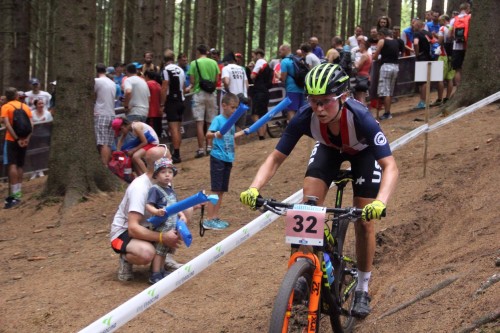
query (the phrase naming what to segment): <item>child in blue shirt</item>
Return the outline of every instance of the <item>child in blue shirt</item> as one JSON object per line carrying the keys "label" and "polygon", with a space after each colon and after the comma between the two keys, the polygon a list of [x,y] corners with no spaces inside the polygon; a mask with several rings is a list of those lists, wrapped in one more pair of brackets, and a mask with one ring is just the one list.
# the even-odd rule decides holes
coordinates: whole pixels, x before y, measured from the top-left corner
{"label": "child in blue shirt", "polygon": [[231,93],[227,93],[222,99],[221,103],[222,107],[222,113],[214,118],[206,134],[206,139],[213,139],[213,147],[210,156],[210,165],[211,191],[218,195],[219,199],[216,205],[209,203],[207,205],[207,218],[203,222],[204,229],[213,229],[220,230],[228,227],[229,223],[219,218],[219,211],[221,206],[223,194],[228,191],[230,174],[235,156],[234,143],[234,139],[243,135],[243,130],[235,134],[235,128],[234,124],[223,136],[219,131],[235,111],[239,104],[239,98],[235,95]]}

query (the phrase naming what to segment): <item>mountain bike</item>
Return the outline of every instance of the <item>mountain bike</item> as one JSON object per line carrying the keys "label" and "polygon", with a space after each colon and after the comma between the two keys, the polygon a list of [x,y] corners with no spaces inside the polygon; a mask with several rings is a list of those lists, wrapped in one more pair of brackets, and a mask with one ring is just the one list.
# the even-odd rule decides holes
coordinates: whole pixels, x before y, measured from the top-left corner
{"label": "mountain bike", "polygon": [[[329,324],[322,321],[328,317],[333,332],[351,332],[356,321],[351,312],[353,306],[354,294],[358,281],[358,276],[355,258],[355,240],[353,220],[358,219],[361,215],[362,210],[350,207],[341,208],[344,188],[353,179],[350,170],[341,170],[334,182],[337,187],[335,208],[320,207],[316,206],[317,198],[311,197],[303,204],[294,204],[279,202],[272,199],[258,198],[257,206],[285,217],[287,243],[292,243],[292,252],[288,264],[288,270],[279,289],[272,311],[269,332],[319,332],[320,325]],[[328,255],[333,268],[332,273],[327,270],[327,261],[324,253]]]}
{"label": "mountain bike", "polygon": [[287,116],[281,112],[277,114],[277,115],[267,122],[267,131],[268,135],[272,138],[277,138],[281,137],[282,134],[286,128],[288,124]]}

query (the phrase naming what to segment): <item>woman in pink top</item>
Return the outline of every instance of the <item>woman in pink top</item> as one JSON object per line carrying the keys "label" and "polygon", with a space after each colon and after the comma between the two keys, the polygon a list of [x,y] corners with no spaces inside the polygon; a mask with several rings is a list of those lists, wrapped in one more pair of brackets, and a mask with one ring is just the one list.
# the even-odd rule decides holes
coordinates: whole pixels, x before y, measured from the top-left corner
{"label": "woman in pink top", "polygon": [[366,105],[366,95],[369,88],[370,82],[370,75],[369,75],[372,64],[372,56],[368,53],[368,49],[370,46],[368,41],[366,41],[362,36],[357,39],[359,47],[358,53],[360,53],[360,57],[358,59],[355,63],[355,67],[357,71],[356,80],[356,85],[354,89],[354,98],[362,103]]}

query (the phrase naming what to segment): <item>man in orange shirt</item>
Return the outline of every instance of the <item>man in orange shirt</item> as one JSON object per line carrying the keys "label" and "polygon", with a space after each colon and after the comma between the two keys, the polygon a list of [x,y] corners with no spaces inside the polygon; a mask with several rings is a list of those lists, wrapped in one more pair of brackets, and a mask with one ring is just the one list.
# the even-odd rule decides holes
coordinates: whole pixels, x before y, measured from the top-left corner
{"label": "man in orange shirt", "polygon": [[[27,147],[32,133],[33,125],[31,110],[27,105],[19,101],[19,96],[16,88],[10,87],[5,90],[6,102],[1,108],[1,117],[6,128],[5,140],[8,169],[8,176],[11,189],[10,196],[5,199],[5,208],[10,208],[19,203],[22,196],[21,187],[23,176],[23,169]],[[26,133],[21,133],[19,128],[17,129],[18,133],[16,133],[14,122],[14,112],[18,109],[22,109],[28,117],[31,125],[31,131],[28,127]]]}

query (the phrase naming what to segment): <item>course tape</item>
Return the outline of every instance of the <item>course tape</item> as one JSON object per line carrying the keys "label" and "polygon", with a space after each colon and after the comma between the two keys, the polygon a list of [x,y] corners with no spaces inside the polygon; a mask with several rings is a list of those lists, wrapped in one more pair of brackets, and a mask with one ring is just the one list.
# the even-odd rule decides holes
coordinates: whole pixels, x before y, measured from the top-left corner
{"label": "course tape", "polygon": [[[279,216],[270,212],[266,212],[226,238],[164,278],[159,282],[143,291],[80,331],[80,333],[92,333],[97,332],[104,333],[113,332],[120,327],[183,284],[250,238],[276,220]],[[433,131],[482,107],[500,99],[500,91],[480,101],[430,126],[425,124],[404,135],[391,143],[391,148],[393,151],[413,140],[424,133]],[[302,189],[285,199],[284,202],[297,203],[302,201]]]}
{"label": "course tape", "polygon": [[[209,249],[198,256],[167,276],[157,283],[151,286],[108,313],[80,331],[80,333],[94,333],[98,332],[103,333],[113,332],[117,329],[125,324],[133,318],[147,309],[174,290],[201,272],[205,269],[266,227],[280,216],[268,211],[264,213]],[[302,189],[301,189],[286,199],[284,202],[297,203],[302,201]]]}

